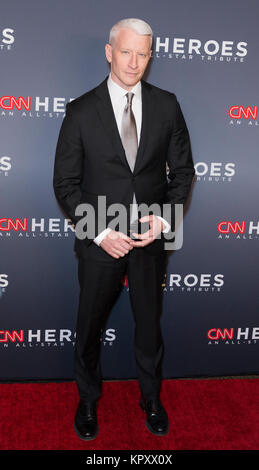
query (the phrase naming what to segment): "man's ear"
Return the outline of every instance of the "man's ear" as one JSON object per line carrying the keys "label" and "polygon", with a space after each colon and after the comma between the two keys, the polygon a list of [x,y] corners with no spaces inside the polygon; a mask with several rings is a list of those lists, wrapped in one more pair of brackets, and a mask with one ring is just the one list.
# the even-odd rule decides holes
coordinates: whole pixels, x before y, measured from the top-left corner
{"label": "man's ear", "polygon": [[112,49],[111,45],[107,43],[105,46],[105,52],[106,58],[109,63],[111,63],[111,58],[112,54],[111,49]]}

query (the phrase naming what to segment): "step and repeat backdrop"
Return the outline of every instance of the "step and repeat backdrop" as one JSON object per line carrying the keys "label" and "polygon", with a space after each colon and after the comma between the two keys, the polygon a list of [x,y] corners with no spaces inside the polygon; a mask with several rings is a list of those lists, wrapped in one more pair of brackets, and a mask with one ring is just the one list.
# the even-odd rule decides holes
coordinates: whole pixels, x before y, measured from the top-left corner
{"label": "step and repeat backdrop", "polygon": [[[258,2],[235,0],[222,1],[190,0],[132,0],[130,5],[122,1],[60,0],[39,2],[18,0],[4,3],[1,8],[0,29],[1,92],[0,101],[0,339],[0,380],[50,379],[73,379],[73,353],[79,290],[77,275],[77,259],[73,249],[75,234],[69,220],[65,218],[55,198],[52,182],[56,143],[67,103],[99,84],[110,73],[104,50],[112,25],[122,18],[137,17],[149,22],[154,32],[152,60],[144,80],[175,93],[181,106],[190,134],[196,173],[183,224],[183,247],[170,255],[163,285],[164,293],[163,314],[161,320],[165,350],[163,369],[163,378],[210,376],[258,373],[259,333],[258,269],[259,129],[258,107],[259,101]],[[103,378],[136,378],[134,350],[134,321],[129,299],[127,277],[122,280],[122,291],[110,314],[102,339],[102,364]]]}

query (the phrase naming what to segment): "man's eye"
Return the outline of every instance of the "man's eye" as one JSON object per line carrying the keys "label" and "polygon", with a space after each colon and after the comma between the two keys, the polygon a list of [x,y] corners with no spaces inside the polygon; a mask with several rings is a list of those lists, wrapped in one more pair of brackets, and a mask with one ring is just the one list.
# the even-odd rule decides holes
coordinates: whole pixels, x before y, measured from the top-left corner
{"label": "man's eye", "polygon": [[122,52],[127,54],[129,52],[127,51],[122,51]]}

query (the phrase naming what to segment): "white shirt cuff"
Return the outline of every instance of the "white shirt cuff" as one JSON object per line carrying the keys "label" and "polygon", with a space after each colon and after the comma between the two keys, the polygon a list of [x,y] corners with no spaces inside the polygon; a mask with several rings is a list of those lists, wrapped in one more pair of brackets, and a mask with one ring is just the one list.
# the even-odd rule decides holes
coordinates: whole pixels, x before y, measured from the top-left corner
{"label": "white shirt cuff", "polygon": [[108,227],[109,228],[107,228],[100,233],[93,241],[98,245],[100,245],[101,242],[106,235],[107,234],[112,230],[112,229]]}
{"label": "white shirt cuff", "polygon": [[168,233],[171,227],[171,226],[166,220],[159,216],[156,217],[158,218],[164,223],[166,227],[165,227],[163,231],[162,229],[162,233]]}

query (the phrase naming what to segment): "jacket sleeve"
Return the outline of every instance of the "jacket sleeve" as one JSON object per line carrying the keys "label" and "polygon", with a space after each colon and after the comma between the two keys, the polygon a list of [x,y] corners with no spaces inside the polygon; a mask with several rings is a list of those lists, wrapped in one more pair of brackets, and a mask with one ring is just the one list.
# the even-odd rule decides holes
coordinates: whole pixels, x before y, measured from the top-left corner
{"label": "jacket sleeve", "polygon": [[166,201],[171,204],[171,229],[175,231],[175,204],[182,204],[184,205],[188,197],[195,172],[192,155],[189,133],[179,104],[175,95],[172,93],[174,101],[173,124],[167,154],[167,163],[169,171],[168,176],[169,180],[168,183],[168,187],[166,195]]}
{"label": "jacket sleeve", "polygon": [[80,203],[81,197],[80,183],[82,176],[83,157],[84,157],[83,147],[81,141],[79,123],[78,125],[72,113],[70,103],[67,103],[66,108],[66,113],[61,126],[56,147],[53,180],[54,193],[61,207],[70,219],[74,225],[81,217],[75,215],[76,206]]}

